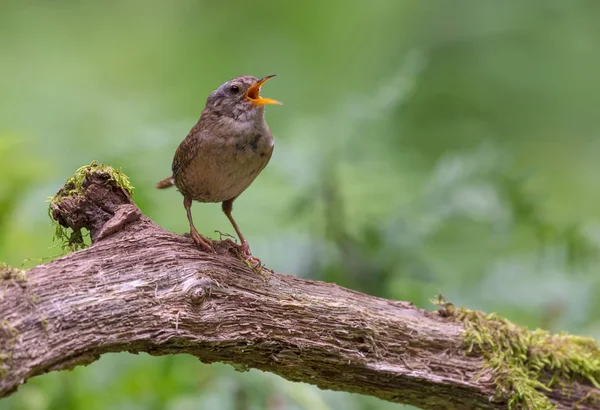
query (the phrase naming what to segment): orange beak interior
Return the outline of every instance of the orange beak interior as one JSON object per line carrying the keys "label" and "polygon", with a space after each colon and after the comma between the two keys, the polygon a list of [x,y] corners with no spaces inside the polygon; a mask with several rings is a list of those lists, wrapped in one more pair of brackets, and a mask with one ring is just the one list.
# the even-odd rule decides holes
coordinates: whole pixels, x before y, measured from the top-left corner
{"label": "orange beak interior", "polygon": [[275,77],[275,75],[269,75],[258,80],[253,85],[249,87],[246,93],[246,98],[251,102],[256,105],[264,105],[269,104],[282,105],[282,103],[278,101],[268,98],[264,98],[260,96],[260,89],[263,84],[271,78]]}

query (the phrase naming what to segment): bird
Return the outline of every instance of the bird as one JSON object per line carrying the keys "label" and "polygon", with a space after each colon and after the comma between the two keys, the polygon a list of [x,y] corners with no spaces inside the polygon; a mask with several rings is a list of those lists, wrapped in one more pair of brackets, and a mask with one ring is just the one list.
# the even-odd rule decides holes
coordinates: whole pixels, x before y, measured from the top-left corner
{"label": "bird", "polygon": [[283,105],[278,101],[260,96],[261,86],[276,75],[269,75],[261,78],[250,76],[240,76],[227,81],[209,94],[200,118],[177,148],[172,163],[172,175],[156,184],[157,189],[163,189],[175,186],[183,196],[183,201],[190,227],[190,236],[198,247],[210,252],[215,252],[212,241],[199,233],[194,224],[191,211],[192,201],[204,203],[222,203],[222,210],[231,223],[239,238],[240,245],[230,240],[225,240],[237,250],[240,256],[254,266],[261,266],[260,259],[252,255],[249,245],[232,215],[233,203],[253,182],[270,161],[274,146],[273,136],[266,122],[264,114],[266,105]]}

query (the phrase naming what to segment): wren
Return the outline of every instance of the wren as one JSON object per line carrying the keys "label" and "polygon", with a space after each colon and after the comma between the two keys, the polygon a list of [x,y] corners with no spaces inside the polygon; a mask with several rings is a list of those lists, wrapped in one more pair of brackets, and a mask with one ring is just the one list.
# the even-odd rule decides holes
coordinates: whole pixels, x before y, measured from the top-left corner
{"label": "wren", "polygon": [[177,148],[172,164],[172,176],[158,183],[156,188],[163,189],[175,185],[184,197],[183,201],[190,227],[190,235],[196,245],[210,252],[214,252],[212,241],[199,233],[194,225],[191,210],[192,201],[207,203],[212,202],[222,202],[222,209],[238,235],[240,244],[229,241],[239,252],[242,257],[256,266],[260,265],[260,260],[252,255],[247,241],[240,230],[232,215],[233,202],[248,188],[268,163],[272,155],[274,143],[272,135],[264,117],[265,104],[282,104],[278,101],[260,96],[261,86],[275,75],[270,75],[259,79],[252,76],[243,76],[237,77],[223,84],[209,95],[199,120]]}

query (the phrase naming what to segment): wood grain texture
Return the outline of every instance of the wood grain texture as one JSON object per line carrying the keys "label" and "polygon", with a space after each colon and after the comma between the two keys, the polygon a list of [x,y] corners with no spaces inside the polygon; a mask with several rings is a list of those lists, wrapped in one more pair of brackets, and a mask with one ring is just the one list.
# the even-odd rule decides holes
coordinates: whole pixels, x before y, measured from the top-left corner
{"label": "wood grain texture", "polygon": [[[32,269],[21,275],[6,273],[0,280],[0,356],[3,370],[0,374],[0,398],[7,395],[32,376],[93,362],[106,352],[145,352],[155,355],[185,353],[193,355],[205,363],[226,362],[240,369],[254,368],[277,374],[289,380],[310,383],[322,388],[358,393],[428,409],[503,409],[507,403],[489,401],[496,389],[481,357],[464,355],[462,325],[417,308],[408,303],[381,299],[330,284],[277,273],[259,276],[226,250],[218,254],[208,254],[198,250],[190,239],[165,231],[140,213],[132,210],[133,203],[123,203],[123,193],[102,176],[96,176],[86,181],[84,193],[66,198],[52,210],[64,220],[71,218],[90,228],[96,241],[93,246]],[[552,399],[561,408],[572,408],[573,399],[554,392]],[[87,212],[102,207],[103,212]]]}

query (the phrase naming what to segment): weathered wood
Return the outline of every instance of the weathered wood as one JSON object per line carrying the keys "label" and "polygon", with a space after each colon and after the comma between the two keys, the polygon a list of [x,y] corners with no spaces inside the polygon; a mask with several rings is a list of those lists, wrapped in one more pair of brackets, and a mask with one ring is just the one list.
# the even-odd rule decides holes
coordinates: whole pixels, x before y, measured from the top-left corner
{"label": "weathered wood", "polygon": [[[255,368],[277,374],[289,380],[307,382],[323,388],[359,393],[429,409],[506,409],[506,402],[490,401],[496,387],[482,357],[466,355],[463,343],[463,325],[415,307],[409,303],[380,299],[330,284],[277,273],[257,274],[225,249],[220,254],[208,254],[195,248],[191,239],[165,231],[140,213],[124,190],[110,188],[104,178],[87,182],[85,199],[72,195],[53,205],[55,218],[76,220],[78,225],[91,228],[94,245],[23,273],[6,270],[0,282],[0,397],[10,394],[29,378],[48,372],[91,363],[107,352],[147,352],[154,355],[189,353],[205,363],[226,362],[239,369]],[[569,397],[554,390],[550,399],[561,408],[572,408],[574,402],[590,392],[590,387],[582,384],[580,392]]]}

